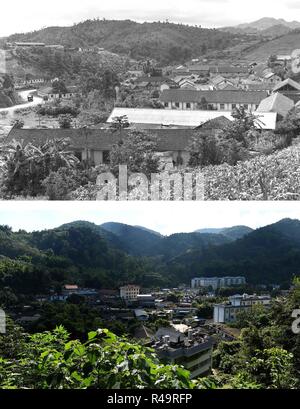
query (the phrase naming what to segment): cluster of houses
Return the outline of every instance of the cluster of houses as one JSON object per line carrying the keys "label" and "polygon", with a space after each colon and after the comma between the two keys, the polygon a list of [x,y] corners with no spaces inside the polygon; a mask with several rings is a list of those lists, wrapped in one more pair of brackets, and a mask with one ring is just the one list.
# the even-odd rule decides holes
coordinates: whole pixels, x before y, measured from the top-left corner
{"label": "cluster of houses", "polygon": [[[217,135],[233,120],[232,111],[237,108],[242,108],[252,113],[257,119],[255,125],[258,132],[275,130],[278,122],[283,118],[295,107],[300,107],[300,84],[290,78],[283,80],[265,64],[233,65],[207,65],[194,62],[186,66],[180,66],[165,74],[159,70],[147,75],[138,69],[128,72],[130,79],[124,86],[131,87],[131,92],[138,92],[142,89],[157,93],[156,98],[161,109],[119,107],[117,101],[106,123],[93,127],[82,129],[21,129],[13,128],[7,137],[8,142],[14,139],[34,143],[41,143],[48,140],[69,138],[71,148],[80,160],[96,166],[109,162],[109,155],[113,146],[121,137],[125,138],[132,128],[146,131],[157,140],[157,151],[164,163],[171,167],[186,167],[190,157],[188,147],[196,132],[198,136]],[[49,102],[71,99],[80,93],[76,86],[68,86],[65,93],[56,93],[51,85],[38,78],[28,79],[32,86],[39,85],[38,96]],[[122,135],[112,132],[110,127],[115,117],[127,117],[130,127],[122,131]],[[287,58],[279,56],[286,64]]]}
{"label": "cluster of houses", "polygon": [[[260,305],[264,307],[270,306],[271,300],[270,294],[260,295],[253,294],[249,295],[245,293],[241,295],[239,294],[229,296],[227,302],[219,303],[214,305],[213,320],[214,324],[227,324],[236,321],[240,313],[251,310],[255,306]],[[191,280],[191,288],[196,289],[203,288],[209,291],[210,290],[214,292],[219,289],[233,287],[242,287],[246,285],[245,277],[241,276],[226,276],[224,277],[196,277]]]}
{"label": "cluster of houses", "polygon": [[[86,302],[99,311],[99,315],[110,321],[119,321],[125,323],[133,321],[138,323],[134,331],[134,337],[144,344],[153,348],[162,362],[181,365],[190,371],[191,378],[206,376],[212,371],[212,356],[214,345],[221,339],[231,340],[238,336],[225,324],[233,322],[241,311],[249,310],[255,305],[259,304],[267,308],[272,299],[267,295],[261,296],[243,294],[231,296],[226,302],[214,305],[214,315],[213,320],[202,319],[197,316],[197,309],[193,307],[193,302],[197,300],[199,287],[219,289],[217,288],[240,286],[245,284],[245,278],[241,276],[232,277],[201,277],[192,279],[192,289],[183,285],[177,288],[143,289],[137,284],[128,284],[121,286],[119,290],[82,288],[75,284],[65,284],[58,293],[53,293],[49,296],[38,297],[37,301],[44,302],[66,302],[68,298],[75,295],[84,297]],[[26,305],[21,312],[14,317],[23,326],[30,325],[41,318],[39,311]],[[150,323],[160,322],[158,326]]]}
{"label": "cluster of houses", "polygon": [[78,95],[81,94],[79,89],[77,86],[73,85],[71,86],[67,86],[66,92],[55,92],[55,91],[52,86],[48,86],[44,87],[38,89],[37,95],[45,101],[50,101],[48,102],[59,100],[69,100]]}

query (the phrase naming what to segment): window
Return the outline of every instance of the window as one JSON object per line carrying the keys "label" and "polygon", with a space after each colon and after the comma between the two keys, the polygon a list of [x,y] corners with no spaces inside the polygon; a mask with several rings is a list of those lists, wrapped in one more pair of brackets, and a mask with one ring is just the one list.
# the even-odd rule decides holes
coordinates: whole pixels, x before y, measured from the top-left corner
{"label": "window", "polygon": [[109,164],[110,162],[110,151],[106,151],[108,150],[104,151],[103,152],[103,163],[105,164]]}
{"label": "window", "polygon": [[75,151],[74,154],[74,156],[80,160],[81,162],[82,160],[82,152],[80,151]]}
{"label": "window", "polygon": [[236,104],[232,104],[232,109],[235,109],[236,108]]}
{"label": "window", "polygon": [[176,102],[175,105],[176,108],[179,108],[180,104],[179,106],[179,102]]}
{"label": "window", "polygon": [[224,110],[225,108],[225,104],[221,103],[220,106],[220,110]]}
{"label": "window", "polygon": [[244,104],[243,106],[245,110],[246,109],[247,111],[248,107],[248,104]]}
{"label": "window", "polygon": [[191,108],[191,104],[190,103],[186,103],[186,108],[189,109]]}
{"label": "window", "polygon": [[169,103],[167,102],[165,102],[164,106],[167,107],[169,106]]}

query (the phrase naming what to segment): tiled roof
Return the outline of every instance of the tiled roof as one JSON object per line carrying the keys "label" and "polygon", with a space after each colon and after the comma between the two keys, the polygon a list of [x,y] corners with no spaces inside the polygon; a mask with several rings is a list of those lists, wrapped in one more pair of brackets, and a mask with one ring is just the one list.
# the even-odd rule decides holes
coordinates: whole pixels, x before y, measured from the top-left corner
{"label": "tiled roof", "polygon": [[273,90],[273,86],[274,87],[272,84],[268,84],[263,82],[259,82],[257,83],[252,83],[246,84],[249,91],[269,91]]}
{"label": "tiled roof", "polygon": [[191,71],[206,71],[208,72],[210,68],[208,65],[205,65],[195,64],[190,66],[187,68]]}
{"label": "tiled roof", "polygon": [[165,77],[161,76],[162,77],[156,76],[157,77],[145,76],[141,76],[143,77],[139,77],[136,81],[136,83],[146,82],[149,83],[158,83],[173,82],[169,77]]}
{"label": "tiled roof", "polygon": [[220,65],[218,66],[212,66],[210,67],[210,71],[213,73],[230,73],[234,74],[241,73],[248,73],[249,71],[248,67],[239,67],[227,65]]}
{"label": "tiled roof", "polygon": [[[112,146],[120,140],[120,138],[125,138],[129,131],[126,129],[122,130],[121,137],[119,132],[112,133],[110,130],[98,129],[89,129],[87,130],[81,129],[18,129],[13,128],[4,141],[8,142],[13,140],[22,141],[26,144],[29,143],[39,146],[49,140],[58,139],[69,139],[71,150],[80,150],[86,147],[89,149],[100,150],[111,150]],[[191,129],[156,129],[154,130],[147,130],[147,133],[151,135],[157,142],[159,152],[177,150],[185,150],[190,140],[195,134],[195,130]]]}
{"label": "tiled roof", "polygon": [[223,129],[231,122],[227,117],[223,116],[220,116],[218,117],[208,121],[205,123],[199,126],[197,129],[217,129],[219,130]]}
{"label": "tiled roof", "polygon": [[275,93],[263,100],[261,102],[256,112],[276,112],[281,115],[284,116],[294,107],[294,101],[287,97],[279,93]]}
{"label": "tiled roof", "polygon": [[283,87],[287,85],[289,85],[295,89],[295,90],[300,91],[300,84],[297,82],[289,78],[279,83],[274,87],[273,91],[275,92],[279,90]]}
{"label": "tiled roof", "polygon": [[163,102],[200,102],[204,99],[209,103],[230,103],[253,104],[259,104],[261,100],[267,97],[269,95],[263,91],[246,91],[240,90],[236,91],[224,90],[202,91],[169,89],[171,90],[164,90],[161,95],[160,100]]}
{"label": "tiled roof", "polygon": [[216,85],[220,83],[221,82],[226,81],[226,80],[223,76],[219,75],[217,75],[209,80],[211,81],[211,82]]}
{"label": "tiled roof", "polygon": [[236,87],[235,86],[230,84],[224,83],[225,84],[221,84],[218,86],[220,90],[233,91],[239,91],[240,89]]}

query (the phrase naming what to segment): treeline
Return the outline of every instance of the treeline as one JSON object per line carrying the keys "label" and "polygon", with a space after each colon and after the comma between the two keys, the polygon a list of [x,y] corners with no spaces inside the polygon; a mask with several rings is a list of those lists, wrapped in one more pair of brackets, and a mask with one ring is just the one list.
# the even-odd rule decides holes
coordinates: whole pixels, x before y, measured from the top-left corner
{"label": "treeline", "polygon": [[[25,299],[32,299],[39,294],[48,294],[52,291],[59,292],[64,284],[75,282],[81,286],[99,289],[104,288],[118,288],[121,284],[132,282],[143,283],[143,278],[151,272],[151,263],[142,260],[128,255],[112,243],[108,243],[100,234],[86,227],[71,227],[67,229],[56,229],[47,231],[30,233],[22,231],[15,233],[6,227],[2,227],[0,239],[1,256],[0,261],[0,305],[5,306],[15,305]],[[166,283],[161,276],[158,284],[162,285]]]}
{"label": "treeline", "polygon": [[85,21],[69,28],[48,28],[28,34],[16,35],[9,37],[7,41],[40,41],[49,44],[60,44],[70,47],[85,47],[96,46],[105,48],[107,50],[136,59],[142,59],[149,58],[154,59],[162,64],[168,64],[185,61],[196,55],[204,55],[207,51],[221,50],[237,44],[246,36],[238,35],[220,31],[215,29],[204,29],[200,27],[165,22],[145,23],[141,24],[128,20],[121,21],[103,20],[94,19]]}

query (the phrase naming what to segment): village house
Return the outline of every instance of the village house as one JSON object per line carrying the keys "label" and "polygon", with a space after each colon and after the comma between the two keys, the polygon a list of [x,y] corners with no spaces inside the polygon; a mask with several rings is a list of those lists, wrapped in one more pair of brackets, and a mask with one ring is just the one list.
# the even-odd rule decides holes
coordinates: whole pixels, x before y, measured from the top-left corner
{"label": "village house", "polygon": [[199,90],[197,91],[203,90],[201,91],[208,90],[213,90],[213,86],[208,84],[202,84],[195,82],[195,80],[187,78],[179,82],[180,89],[193,90]]}
{"label": "village house", "polygon": [[241,89],[243,89],[249,91],[263,91],[268,93],[269,94],[271,93],[274,87],[274,85],[264,81],[262,83],[261,81],[245,80],[240,85]]}
{"label": "village house", "polygon": [[182,65],[181,65],[177,67],[173,70],[172,75],[176,77],[177,76],[189,76],[190,74],[190,72],[188,68]]}
{"label": "village house", "polygon": [[165,109],[194,110],[200,109],[207,110],[232,111],[233,109],[242,107],[249,111],[255,111],[258,107],[261,101],[269,95],[265,92],[261,91],[246,91],[240,90],[236,91],[224,90],[202,91],[185,90],[166,90],[161,93],[160,100],[164,105]]}
{"label": "village house", "polygon": [[[24,143],[32,143],[39,146],[48,140],[59,139],[65,139],[69,140],[70,146],[69,148],[82,163],[87,163],[91,165],[109,164],[110,150],[120,139],[120,135],[104,129],[19,129],[13,128],[6,138],[7,142],[12,140],[21,141]],[[189,153],[187,149],[190,142],[195,133],[194,129],[155,129],[153,130],[148,130],[153,136],[157,142],[157,148],[158,152],[162,158],[169,159],[169,161],[174,167],[187,165],[189,158]],[[126,138],[127,133],[131,130],[124,129],[122,132],[122,137]],[[204,133],[209,134],[214,131],[205,130]]]}
{"label": "village house", "polygon": [[160,88],[163,84],[167,84],[170,86],[176,86],[176,85],[173,80],[167,77],[161,76],[143,76],[136,79],[135,84],[138,87],[144,88],[147,87],[152,89],[153,90],[160,90]]}
{"label": "village house", "polygon": [[38,91],[38,96],[42,98],[46,101],[53,101],[61,99],[70,99],[79,94],[79,89],[75,86],[71,86],[67,87],[67,92],[63,93],[56,93],[54,92],[52,87],[50,86],[48,87],[40,88]]}
{"label": "village house", "polygon": [[285,62],[283,63],[290,62],[292,59],[291,55],[276,55],[276,61],[281,62]]}
{"label": "village house", "polygon": [[15,80],[15,87],[16,89],[20,89],[26,87],[36,87],[41,85],[45,83],[46,81],[46,79],[44,78],[38,77],[31,75],[26,75],[26,78],[22,79],[20,78]]}
{"label": "village house", "polygon": [[300,99],[300,84],[292,79],[289,78],[283,81],[282,81],[276,85],[273,89],[273,93],[278,92],[293,100],[296,104]]}
{"label": "village house", "polygon": [[188,69],[191,74],[196,74],[200,76],[209,76],[210,68],[208,65],[195,64],[190,66],[189,65]]}
{"label": "village house", "polygon": [[276,112],[279,116],[283,117],[282,118],[286,116],[290,110],[294,108],[295,105],[293,100],[278,92],[277,92],[267,97],[267,98],[261,101],[259,106],[256,112]]}
{"label": "village house", "polygon": [[216,75],[216,76],[210,79],[210,83],[211,83],[214,89],[222,89],[220,88],[228,84],[234,86],[234,82],[227,79],[220,75]]}
{"label": "village house", "polygon": [[[115,108],[108,120],[110,124],[115,116],[127,115],[130,123],[137,128],[146,130],[157,143],[157,152],[165,163],[166,159],[173,167],[186,166],[189,160],[189,154],[188,147],[196,131],[197,135],[217,135],[226,120],[232,122],[231,112],[205,111],[183,111],[155,109]],[[59,139],[65,139],[69,141],[69,150],[73,151],[75,156],[84,164],[93,165],[108,164],[110,160],[110,152],[113,146],[122,138],[126,138],[131,129],[123,129],[121,133],[113,132],[109,129],[86,128],[80,129],[30,129],[24,128],[18,129],[13,127],[5,139],[5,144],[14,141],[22,141],[25,145],[29,143],[39,146],[50,140]],[[275,129],[277,113],[260,113],[258,129]],[[217,121],[213,121],[220,117],[224,117]]]}
{"label": "village house", "polygon": [[262,76],[261,80],[266,83],[269,84],[274,85],[280,82],[281,82],[281,77],[276,74],[272,72],[267,72]]}
{"label": "village house", "polygon": [[21,48],[37,47],[44,48],[46,44],[41,42],[14,42],[16,43],[12,43],[12,47]]}
{"label": "village house", "polygon": [[249,74],[249,68],[244,66],[242,67],[238,66],[226,65],[217,65],[213,66],[210,66],[209,69],[211,78],[212,77],[216,76],[218,74],[222,75],[224,77],[231,77],[233,78],[239,76],[239,77],[248,76]]}

